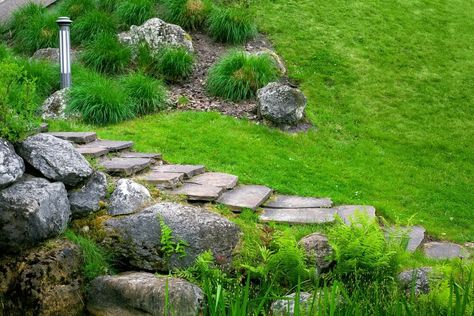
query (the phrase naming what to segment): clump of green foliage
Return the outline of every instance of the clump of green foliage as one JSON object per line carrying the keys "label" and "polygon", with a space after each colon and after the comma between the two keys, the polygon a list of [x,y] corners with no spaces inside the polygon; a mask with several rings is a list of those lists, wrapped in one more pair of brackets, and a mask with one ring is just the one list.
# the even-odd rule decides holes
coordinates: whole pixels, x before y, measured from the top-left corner
{"label": "clump of green foliage", "polygon": [[182,257],[186,256],[186,247],[189,245],[185,241],[181,240],[177,240],[173,235],[172,229],[166,224],[162,218],[159,219],[161,233],[160,238],[160,251],[164,254],[165,258],[169,258],[172,255],[178,255]]}
{"label": "clump of green foliage", "polygon": [[24,58],[15,58],[15,62],[21,66],[25,72],[27,78],[31,80],[35,80],[36,86],[37,95],[44,99],[50,96],[51,94],[60,89],[60,82],[58,74],[59,72],[59,65],[55,64],[45,61],[31,60]]}
{"label": "clump of green foliage", "polygon": [[97,4],[94,0],[66,0],[60,3],[60,10],[61,14],[69,17],[73,20],[75,20],[81,16],[95,9]]}
{"label": "clump of green foliage", "polygon": [[166,20],[171,23],[177,24],[188,30],[195,30],[200,28],[204,26],[206,22],[208,16],[212,8],[212,3],[208,0],[166,0],[164,3],[166,10]]}
{"label": "clump of green foliage", "polygon": [[140,73],[135,73],[122,78],[123,86],[130,97],[134,106],[134,110],[137,115],[144,115],[157,112],[166,108],[167,104],[167,92],[162,82],[160,81]]}
{"label": "clump of green foliage", "polygon": [[100,33],[93,41],[86,43],[86,48],[81,57],[82,62],[86,65],[100,72],[108,74],[116,74],[123,73],[131,61],[132,52],[130,48],[120,43],[116,35],[105,33]]}
{"label": "clump of green foliage", "polygon": [[241,44],[255,36],[257,32],[257,29],[251,17],[248,12],[238,7],[231,7],[225,8],[221,7],[219,8],[214,8],[211,12],[208,19],[208,30],[209,34],[214,40],[226,43]]}
{"label": "clump of green foliage", "polygon": [[121,23],[128,26],[131,25],[138,25],[142,24],[147,20],[151,18],[155,15],[154,8],[154,2],[151,0],[135,0],[131,1],[123,1],[119,2],[116,9],[116,13]]}
{"label": "clump of green foliage", "polygon": [[114,0],[96,0],[97,4],[97,8],[102,11],[109,13],[111,13],[115,12],[116,9],[118,4],[120,3],[120,1]]}
{"label": "clump of green foliage", "polygon": [[207,90],[212,95],[222,97],[229,100],[235,101],[239,101],[251,98],[255,96],[257,90],[261,88],[270,82],[275,81],[278,77],[278,71],[270,57],[266,55],[253,55],[240,51],[234,51],[224,56],[214,65],[210,68],[207,80]]}
{"label": "clump of green foliage", "polygon": [[74,43],[79,44],[89,41],[93,39],[97,36],[102,33],[115,34],[118,27],[116,19],[114,16],[102,11],[94,10],[88,12],[82,16],[73,23],[71,27],[71,38]]}

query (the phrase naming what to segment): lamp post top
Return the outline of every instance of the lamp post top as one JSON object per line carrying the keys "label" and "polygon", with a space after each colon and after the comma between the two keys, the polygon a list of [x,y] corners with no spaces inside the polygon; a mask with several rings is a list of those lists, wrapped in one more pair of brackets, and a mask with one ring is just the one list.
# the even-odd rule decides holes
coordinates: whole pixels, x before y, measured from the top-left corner
{"label": "lamp post top", "polygon": [[59,17],[56,21],[58,25],[62,26],[63,25],[69,25],[73,22],[72,21],[69,17]]}

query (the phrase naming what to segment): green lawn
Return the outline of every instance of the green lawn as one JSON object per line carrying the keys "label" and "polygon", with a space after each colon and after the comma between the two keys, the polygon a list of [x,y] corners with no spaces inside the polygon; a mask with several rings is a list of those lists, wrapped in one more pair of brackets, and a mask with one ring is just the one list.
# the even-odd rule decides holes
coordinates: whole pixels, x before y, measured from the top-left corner
{"label": "green lawn", "polygon": [[430,235],[460,242],[474,240],[474,90],[474,1],[367,1],[263,0],[254,2],[249,9],[254,12],[261,30],[269,35],[279,54],[286,60],[290,76],[298,80],[309,101],[307,114],[317,127],[317,131],[293,136],[262,126],[212,113],[163,113],[108,127],[96,128],[59,122],[51,124],[53,129],[95,129],[102,138],[135,140],[137,150],[162,152],[167,160],[182,163],[202,163],[212,170],[230,172],[240,176],[242,182],[264,184],[284,193],[332,197],[336,203],[365,203],[374,205],[380,214],[392,221],[409,222],[424,225]]}

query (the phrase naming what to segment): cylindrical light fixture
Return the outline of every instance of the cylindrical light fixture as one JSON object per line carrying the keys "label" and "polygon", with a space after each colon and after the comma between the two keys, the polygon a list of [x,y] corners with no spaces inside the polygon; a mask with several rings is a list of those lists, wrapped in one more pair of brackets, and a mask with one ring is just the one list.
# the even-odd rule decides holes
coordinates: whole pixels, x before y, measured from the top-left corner
{"label": "cylindrical light fixture", "polygon": [[71,57],[70,32],[70,25],[72,22],[69,17],[59,17],[56,22],[59,26],[59,59],[61,75],[61,89],[67,88],[71,86]]}

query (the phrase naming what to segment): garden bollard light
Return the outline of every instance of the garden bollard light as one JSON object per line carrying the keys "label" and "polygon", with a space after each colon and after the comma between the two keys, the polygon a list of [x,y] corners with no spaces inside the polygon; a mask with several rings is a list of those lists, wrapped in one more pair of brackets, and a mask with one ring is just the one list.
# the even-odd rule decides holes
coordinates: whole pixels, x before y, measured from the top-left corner
{"label": "garden bollard light", "polygon": [[70,24],[73,22],[67,17],[59,17],[56,21],[60,29],[59,32],[59,59],[61,75],[61,89],[67,88],[71,86],[71,57],[70,32]]}

